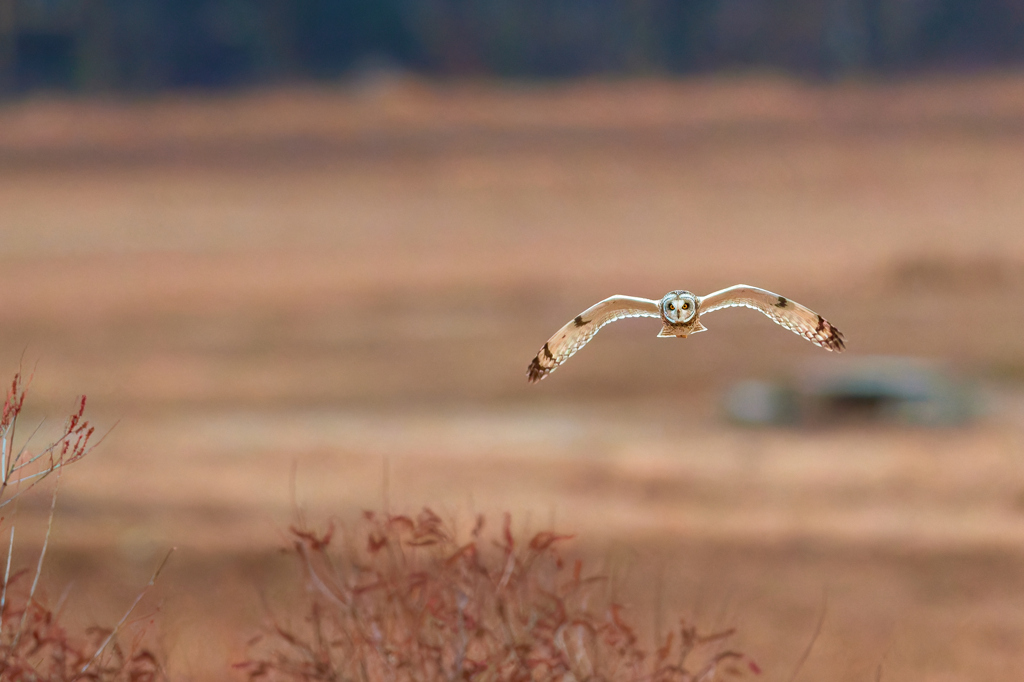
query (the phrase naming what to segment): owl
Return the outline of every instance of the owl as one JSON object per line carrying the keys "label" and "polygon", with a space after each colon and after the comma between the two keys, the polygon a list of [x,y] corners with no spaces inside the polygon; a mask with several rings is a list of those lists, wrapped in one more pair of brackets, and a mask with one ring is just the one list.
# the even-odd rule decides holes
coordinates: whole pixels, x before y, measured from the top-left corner
{"label": "owl", "polygon": [[842,352],[846,347],[842,333],[821,316],[796,302],[766,290],[745,285],[737,285],[700,297],[688,291],[680,290],[668,292],[660,301],[626,296],[613,296],[598,303],[577,316],[558,331],[545,343],[528,367],[527,377],[530,382],[536,382],[543,379],[590,341],[601,328],[610,322],[629,317],[644,317],[661,318],[663,325],[658,337],[674,337],[685,338],[690,334],[706,331],[701,321],[703,315],[723,308],[734,307],[745,307],[760,311],[775,322],[828,351]]}

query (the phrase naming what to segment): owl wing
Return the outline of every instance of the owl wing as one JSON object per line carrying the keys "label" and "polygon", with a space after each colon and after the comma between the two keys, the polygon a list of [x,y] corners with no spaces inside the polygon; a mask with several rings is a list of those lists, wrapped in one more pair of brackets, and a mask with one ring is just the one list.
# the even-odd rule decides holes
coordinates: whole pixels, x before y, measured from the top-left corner
{"label": "owl wing", "polygon": [[589,308],[564,326],[547,341],[529,365],[527,374],[529,382],[535,382],[542,379],[567,360],[595,336],[602,327],[616,320],[631,317],[661,317],[659,303],[653,300],[624,296],[613,296]]}
{"label": "owl wing", "polygon": [[699,312],[701,316],[709,312],[728,307],[746,307],[760,311],[775,322],[823,348],[830,351],[842,352],[845,348],[845,341],[842,333],[821,316],[796,302],[763,289],[744,285],[738,285],[712,293],[700,299]]}

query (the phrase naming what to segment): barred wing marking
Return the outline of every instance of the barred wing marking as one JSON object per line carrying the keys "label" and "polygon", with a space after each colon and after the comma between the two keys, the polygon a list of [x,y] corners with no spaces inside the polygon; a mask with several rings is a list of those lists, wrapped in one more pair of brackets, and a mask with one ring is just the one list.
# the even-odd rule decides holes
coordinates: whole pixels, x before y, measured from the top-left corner
{"label": "barred wing marking", "polygon": [[845,348],[845,341],[842,333],[821,316],[800,304],[769,291],[755,287],[743,285],[737,285],[708,295],[700,299],[699,312],[701,316],[709,312],[729,307],[745,307],[760,311],[775,322],[823,348],[830,351],[842,352]]}
{"label": "barred wing marking", "polygon": [[527,374],[529,382],[535,382],[542,379],[567,360],[594,337],[603,326],[620,319],[632,317],[661,317],[659,302],[647,299],[624,296],[613,296],[589,308],[564,326],[547,341],[529,365]]}

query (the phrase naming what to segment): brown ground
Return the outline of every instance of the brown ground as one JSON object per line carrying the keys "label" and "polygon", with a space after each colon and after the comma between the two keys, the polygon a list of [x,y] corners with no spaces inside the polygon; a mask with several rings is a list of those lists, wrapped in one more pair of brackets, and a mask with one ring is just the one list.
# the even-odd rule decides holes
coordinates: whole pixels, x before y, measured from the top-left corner
{"label": "brown ground", "polygon": [[[260,589],[273,594],[286,570],[274,552],[291,517],[291,469],[298,501],[316,519],[384,505],[411,512],[425,503],[453,517],[510,510],[523,530],[549,524],[579,534],[581,550],[620,573],[640,620],[681,611],[708,625],[737,625],[740,644],[777,680],[788,679],[825,603],[825,627],[799,679],[870,680],[881,663],[886,680],[1012,680],[1024,662],[1024,401],[1018,383],[1024,374],[1024,79],[1005,76],[967,80],[809,87],[772,79],[499,87],[386,82],[355,90],[287,90],[230,96],[158,98],[139,102],[35,100],[0,107],[0,368],[36,367],[30,407],[55,418],[86,392],[95,422],[117,428],[63,483],[48,590],[56,597],[71,578],[70,617],[114,621],[168,546],[180,547],[162,580],[162,635],[173,673],[184,678],[220,679],[260,620]],[[720,392],[736,378],[785,376],[811,363],[836,359],[746,310],[715,313],[707,333],[685,341],[655,341],[650,319],[620,322],[540,386],[526,385],[525,366],[547,336],[577,312],[613,292],[656,297],[675,287],[704,293],[741,281],[777,290],[825,314],[846,333],[851,354],[909,354],[939,359],[982,381],[990,410],[974,427],[930,430],[857,424],[815,429],[743,430],[725,425],[717,414]],[[36,529],[42,500],[22,505],[23,539]]]}

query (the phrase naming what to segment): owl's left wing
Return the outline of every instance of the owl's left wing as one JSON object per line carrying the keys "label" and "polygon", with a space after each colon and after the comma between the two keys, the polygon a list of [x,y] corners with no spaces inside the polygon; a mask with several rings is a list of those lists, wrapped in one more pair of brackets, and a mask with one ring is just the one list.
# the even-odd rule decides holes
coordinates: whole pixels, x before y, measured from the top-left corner
{"label": "owl's left wing", "polygon": [[760,311],[775,322],[823,348],[830,351],[842,352],[845,348],[845,341],[842,333],[820,315],[796,302],[763,289],[744,285],[737,285],[713,293],[701,298],[698,310],[701,316],[709,312],[728,307],[746,307]]}
{"label": "owl's left wing", "polygon": [[624,296],[613,296],[598,303],[585,311],[566,324],[547,341],[529,365],[527,374],[529,382],[535,382],[542,379],[567,360],[588,342],[604,326],[616,320],[631,317],[661,317],[659,302],[654,300]]}

